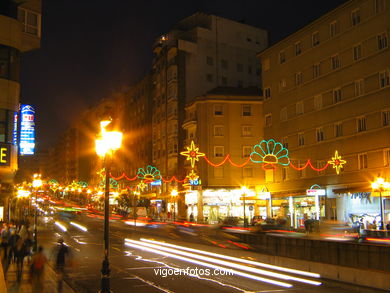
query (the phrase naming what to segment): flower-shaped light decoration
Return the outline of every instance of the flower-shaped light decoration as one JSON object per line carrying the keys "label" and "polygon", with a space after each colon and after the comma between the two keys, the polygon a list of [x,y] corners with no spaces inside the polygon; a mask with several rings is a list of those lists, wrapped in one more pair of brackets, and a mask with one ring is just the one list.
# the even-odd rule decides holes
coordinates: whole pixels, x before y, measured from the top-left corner
{"label": "flower-shaped light decoration", "polygon": [[343,165],[346,164],[346,160],[341,159],[341,155],[340,157],[337,150],[335,152],[335,156],[331,158],[333,159],[331,160],[329,160],[328,163],[333,165],[333,169],[334,168],[336,169],[336,173],[338,174],[340,173],[340,169],[344,167]]}
{"label": "flower-shaped light decoration", "polygon": [[159,170],[155,167],[148,165],[145,171],[143,168],[139,168],[137,174],[138,178],[142,180],[147,183],[150,183],[157,180],[161,180],[161,175]]}
{"label": "flower-shaped light decoration", "polygon": [[181,155],[186,156],[186,160],[190,160],[191,162],[191,167],[194,168],[195,162],[195,161],[199,161],[199,157],[205,156],[205,153],[199,152],[199,148],[195,146],[194,141],[191,141],[191,143],[190,147],[186,147],[187,149],[187,151],[180,152]]}
{"label": "flower-shaped light decoration", "polygon": [[263,168],[264,170],[271,169],[276,169],[276,164],[279,164],[283,166],[287,166],[291,163],[288,155],[288,151],[280,142],[276,142],[272,139],[268,140],[262,140],[259,144],[254,146],[251,154],[250,155],[250,160],[255,163],[264,163]]}
{"label": "flower-shaped light decoration", "polygon": [[[109,182],[110,188],[115,189],[119,188],[118,187],[118,183],[115,179],[111,178],[109,178]],[[105,186],[105,178],[101,180],[99,184],[100,187],[104,188]]]}
{"label": "flower-shaped light decoration", "polygon": [[58,190],[59,186],[59,184],[57,180],[53,179],[52,179],[48,181],[48,184],[50,188],[53,192],[57,192],[55,191]]}

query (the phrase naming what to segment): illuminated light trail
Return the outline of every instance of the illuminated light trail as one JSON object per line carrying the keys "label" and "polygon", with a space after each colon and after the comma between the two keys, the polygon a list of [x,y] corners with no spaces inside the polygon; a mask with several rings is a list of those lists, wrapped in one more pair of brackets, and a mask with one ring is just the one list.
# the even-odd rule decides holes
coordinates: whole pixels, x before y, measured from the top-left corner
{"label": "illuminated light trail", "polygon": [[253,275],[234,270],[235,269],[229,269],[208,263],[181,256],[174,254],[162,251],[136,244],[135,243],[125,242],[125,245],[135,248],[158,254],[188,262],[199,265],[219,270],[228,271],[236,275],[255,280],[287,288],[290,288],[294,285],[287,283],[273,280],[266,278],[260,277]]}
{"label": "illuminated light trail", "polygon": [[317,286],[322,284],[321,282],[304,279],[291,276],[279,273],[272,272],[261,269],[251,267],[239,264],[218,259],[196,254],[183,251],[179,251],[179,250],[166,247],[161,247],[161,245],[152,244],[134,240],[126,239],[126,241],[137,244],[147,246],[151,248],[159,249],[164,251],[174,253],[188,257],[195,258],[203,261],[207,261],[213,263],[223,266],[226,266],[235,268],[253,273],[281,279],[286,280],[290,280]]}
{"label": "illuminated light trail", "polygon": [[63,225],[60,223],[56,221],[54,224],[60,228],[63,232],[66,232],[67,230],[67,228]]}
{"label": "illuminated light trail", "polygon": [[140,240],[143,241],[151,243],[180,249],[193,252],[207,255],[212,256],[219,258],[231,260],[236,262],[240,262],[248,264],[267,268],[291,273],[316,278],[320,278],[321,276],[319,274],[298,270],[282,267],[263,263],[255,261],[252,261],[224,255],[210,252],[181,246],[168,243],[141,238]]}
{"label": "illuminated light trail", "polygon": [[85,232],[89,231],[88,230],[87,228],[79,224],[74,222],[70,222],[70,224]]}

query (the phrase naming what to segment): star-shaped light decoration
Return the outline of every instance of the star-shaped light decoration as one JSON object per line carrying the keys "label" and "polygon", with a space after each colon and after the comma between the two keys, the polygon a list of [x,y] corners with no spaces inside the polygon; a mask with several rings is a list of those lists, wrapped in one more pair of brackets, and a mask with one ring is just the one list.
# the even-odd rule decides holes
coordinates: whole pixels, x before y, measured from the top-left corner
{"label": "star-shaped light decoration", "polygon": [[137,186],[139,190],[143,191],[147,186],[147,184],[145,182],[141,181]]}
{"label": "star-shaped light decoration", "polygon": [[186,147],[187,149],[187,151],[180,152],[180,154],[187,157],[186,160],[190,160],[191,162],[191,167],[194,168],[195,162],[195,161],[199,161],[199,157],[205,156],[205,153],[199,152],[199,148],[195,146],[194,141],[191,141],[191,145],[190,147]]}
{"label": "star-shaped light decoration", "polygon": [[331,160],[329,160],[328,163],[333,165],[333,169],[334,168],[336,169],[336,173],[338,174],[340,173],[340,169],[344,167],[343,165],[346,164],[346,160],[341,159],[341,155],[340,157],[337,150],[335,152],[335,156],[331,158],[333,159]]}
{"label": "star-shaped light decoration", "polygon": [[193,169],[192,169],[190,173],[185,177],[188,178],[190,186],[191,185],[200,185],[201,183],[201,182],[198,175],[197,175]]}
{"label": "star-shaped light decoration", "polygon": [[103,180],[105,177],[105,168],[103,168],[97,172],[95,173],[98,174]]}

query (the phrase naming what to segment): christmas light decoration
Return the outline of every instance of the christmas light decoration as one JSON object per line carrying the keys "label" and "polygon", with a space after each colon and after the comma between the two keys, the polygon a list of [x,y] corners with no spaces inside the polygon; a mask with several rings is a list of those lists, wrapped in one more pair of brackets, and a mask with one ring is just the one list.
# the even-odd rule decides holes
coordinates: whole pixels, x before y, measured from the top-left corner
{"label": "christmas light decoration", "polygon": [[288,156],[288,151],[280,142],[276,142],[272,139],[268,140],[262,140],[259,144],[254,146],[251,154],[250,155],[250,160],[255,163],[264,163],[263,169],[275,169],[275,164],[279,164],[283,166],[287,166],[290,164],[290,160]]}
{"label": "christmas light decoration", "polygon": [[340,157],[337,150],[335,152],[335,156],[331,158],[333,159],[331,160],[329,160],[328,163],[333,165],[334,166],[332,167],[336,169],[336,173],[338,174],[340,173],[340,169],[345,167],[342,165],[346,164],[346,160],[341,159],[341,155]]}
{"label": "christmas light decoration", "polygon": [[187,151],[180,152],[181,155],[186,156],[186,160],[190,160],[191,162],[191,166],[193,169],[195,165],[195,161],[199,161],[199,157],[201,157],[205,156],[205,153],[199,152],[199,148],[195,146],[194,141],[191,141],[191,145],[190,147],[186,147],[187,149]]}
{"label": "christmas light decoration", "polygon": [[200,185],[201,183],[201,182],[198,175],[196,173],[192,168],[191,172],[185,177],[189,180],[189,184],[192,185]]}
{"label": "christmas light decoration", "polygon": [[141,181],[137,186],[137,187],[140,191],[144,191],[144,190],[147,186],[147,184],[143,181]]}
{"label": "christmas light decoration", "polygon": [[308,159],[308,160],[304,166],[302,167],[300,167],[294,166],[292,162],[290,160],[290,167],[294,168],[294,169],[299,171],[304,169],[308,167],[309,166],[314,170],[319,172],[325,170],[329,165],[329,163],[326,163],[324,167],[320,168],[315,168],[312,164],[310,159]]}
{"label": "christmas light decoration", "polygon": [[145,181],[145,182],[149,183],[156,180],[160,180],[161,179],[161,175],[159,170],[155,167],[148,165],[145,171],[143,168],[139,168],[137,174],[138,178]]}

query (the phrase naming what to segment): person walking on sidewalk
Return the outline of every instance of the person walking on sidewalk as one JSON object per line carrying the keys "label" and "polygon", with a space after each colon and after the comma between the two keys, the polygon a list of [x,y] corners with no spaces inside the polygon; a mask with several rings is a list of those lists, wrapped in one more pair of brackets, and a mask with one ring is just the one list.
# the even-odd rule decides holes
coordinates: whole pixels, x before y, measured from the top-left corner
{"label": "person walking on sidewalk", "polygon": [[44,269],[47,262],[47,259],[43,252],[43,248],[44,247],[40,246],[38,248],[38,252],[34,254],[32,258],[32,262],[30,270],[32,284],[33,292],[36,293],[40,293],[44,292]]}
{"label": "person walking on sidewalk", "polygon": [[57,274],[57,293],[61,293],[63,288],[63,281],[65,274],[65,270],[66,264],[70,262],[69,260],[70,256],[70,251],[69,247],[65,244],[63,238],[58,239],[58,245],[54,248],[55,260],[55,266]]}

